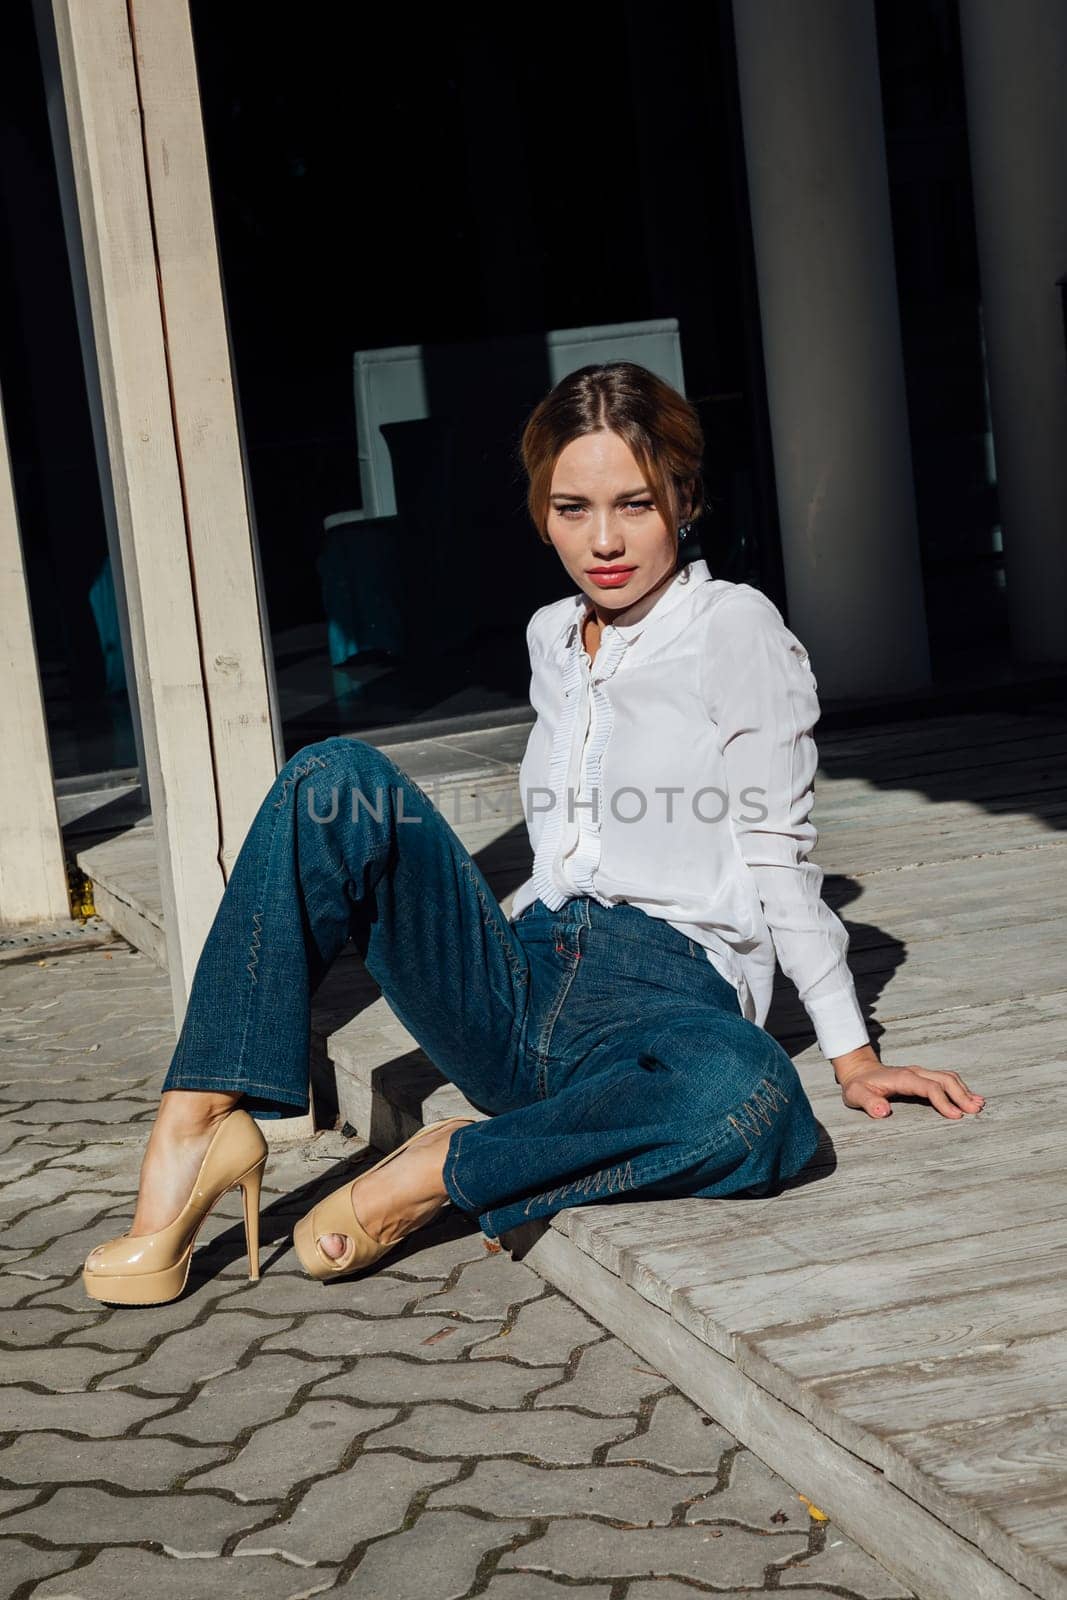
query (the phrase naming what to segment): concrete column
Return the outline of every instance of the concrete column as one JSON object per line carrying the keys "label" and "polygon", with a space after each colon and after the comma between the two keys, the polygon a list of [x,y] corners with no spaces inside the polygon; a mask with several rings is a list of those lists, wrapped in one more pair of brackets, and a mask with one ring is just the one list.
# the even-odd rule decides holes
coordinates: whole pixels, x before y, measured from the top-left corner
{"label": "concrete column", "polygon": [[873,0],[736,0],[733,7],[742,116],[790,625],[811,651],[822,695],[857,697],[904,691],[929,683],[930,673],[891,226]]}
{"label": "concrete column", "polygon": [[56,806],[48,735],[2,407],[0,398],[0,685],[0,926],[11,927],[37,922],[67,921],[71,916],[61,835]]}
{"label": "concrete column", "polygon": [[1059,280],[1067,270],[1067,12],[1062,0],[960,0],[961,35],[987,362],[1013,651],[1018,661],[1039,663],[1067,660],[1067,366]]}

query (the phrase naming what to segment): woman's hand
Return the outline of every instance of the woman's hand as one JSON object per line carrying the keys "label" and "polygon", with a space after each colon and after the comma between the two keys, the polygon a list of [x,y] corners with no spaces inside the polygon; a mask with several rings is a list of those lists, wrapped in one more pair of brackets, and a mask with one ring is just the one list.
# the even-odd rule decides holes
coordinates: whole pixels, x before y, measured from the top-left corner
{"label": "woman's hand", "polygon": [[980,1112],[984,1105],[984,1097],[972,1093],[957,1072],[937,1071],[916,1066],[895,1067],[883,1065],[869,1044],[833,1059],[835,1075],[842,1088],[842,1097],[845,1105],[865,1111],[871,1117],[885,1117],[892,1113],[887,1098],[892,1095],[920,1096],[927,1099],[944,1116],[953,1119]]}

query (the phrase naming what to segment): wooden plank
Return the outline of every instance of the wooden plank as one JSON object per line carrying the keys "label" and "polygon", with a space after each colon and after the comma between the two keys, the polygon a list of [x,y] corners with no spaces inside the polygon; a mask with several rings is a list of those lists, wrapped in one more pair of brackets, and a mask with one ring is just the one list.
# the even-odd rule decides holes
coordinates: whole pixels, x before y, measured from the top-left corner
{"label": "wooden plank", "polygon": [[[938,1262],[967,1236],[962,1231],[988,1197],[988,1189],[980,1185],[932,1205],[925,1197],[893,1196],[876,1205],[850,1210],[846,1191],[810,1206],[806,1219],[796,1207],[780,1207],[777,1215],[764,1214],[760,1232],[738,1219],[718,1220],[723,1208],[709,1205],[707,1222],[694,1226],[691,1240],[630,1245],[620,1250],[612,1240],[613,1259],[604,1260],[626,1281],[661,1305],[673,1304],[678,1295],[701,1297],[700,1304],[718,1307],[743,1277],[754,1300],[762,1290],[781,1299],[763,1321],[745,1322],[746,1329],[806,1324],[826,1314],[842,1315],[857,1304],[851,1296],[866,1283],[879,1298],[861,1302],[864,1309],[916,1301],[909,1275],[929,1257]],[[981,1235],[994,1251],[999,1238],[1028,1224],[1034,1239],[1041,1239],[1054,1261],[1066,1242],[1058,1233],[1063,1207],[1058,1188],[1043,1173],[1023,1188],[1018,1206],[1006,1202],[996,1228],[987,1224]],[[833,1298],[838,1266],[853,1266],[853,1279],[840,1306]],[[831,1286],[824,1314],[819,1297],[824,1279]],[[886,1299],[893,1283],[901,1283],[901,1299]],[[729,1313],[732,1332],[740,1327],[741,1310]],[[795,1198],[811,1200],[816,1185]],[[909,1258],[903,1270],[898,1257],[903,1250]],[[762,1315],[751,1307],[745,1317]],[[976,1280],[982,1282],[981,1267],[976,1267]]]}
{"label": "wooden plank", "polygon": [[876,1265],[860,1254],[828,1262],[807,1262],[784,1270],[723,1278],[678,1289],[671,1296],[672,1309],[694,1332],[706,1325],[710,1341],[714,1329],[717,1349],[723,1334],[751,1333],[829,1316],[871,1312],[972,1289],[986,1292],[1048,1276],[1050,1266],[1067,1266],[1067,1249],[1045,1231],[1024,1224],[941,1240],[921,1246],[905,1240],[898,1249],[880,1251]]}
{"label": "wooden plank", "polygon": [[257,809],[282,763],[275,750],[268,690],[269,631],[262,624],[222,289],[190,13],[189,0],[130,0],[129,6],[162,307],[167,331],[167,357],[210,734],[220,834],[218,854],[226,879]]}
{"label": "wooden plank", "polygon": [[[1067,1457],[1067,1403],[966,1422],[952,1422],[936,1429],[924,1427],[897,1435],[896,1447],[949,1491],[965,1497],[970,1504],[996,1513],[1003,1500],[1018,1502],[1018,1489],[1023,1488],[1035,1501],[1048,1495],[1054,1507],[1063,1494],[1064,1462]],[[1062,1539],[1063,1514],[1053,1516]]]}
{"label": "wooden plank", "polygon": [[751,1346],[799,1379],[837,1381],[852,1373],[878,1374],[884,1369],[917,1364],[958,1363],[957,1378],[965,1386],[974,1383],[973,1359],[1006,1352],[1015,1342],[1067,1331],[1067,1291],[1061,1274],[1053,1269],[1050,1275],[993,1293],[976,1289],[898,1308],[893,1307],[841,1317],[826,1317],[803,1327],[749,1335]]}
{"label": "wooden plank", "polygon": [[52,0],[85,258],[145,747],[146,781],[156,828],[164,927],[176,1021],[181,1018],[197,960],[224,888],[211,745],[182,499],[141,129],[141,111],[125,0]]}
{"label": "wooden plank", "polygon": [[972,1353],[965,1367],[953,1360],[939,1362],[921,1360],[895,1367],[881,1366],[867,1371],[814,1380],[807,1387],[840,1414],[863,1422],[864,1427],[886,1438],[921,1426],[932,1427],[1033,1409],[1039,1405],[1063,1404],[1064,1395],[1063,1373],[1067,1368],[1067,1330],[1059,1330],[1032,1338],[1022,1338],[1003,1348]]}

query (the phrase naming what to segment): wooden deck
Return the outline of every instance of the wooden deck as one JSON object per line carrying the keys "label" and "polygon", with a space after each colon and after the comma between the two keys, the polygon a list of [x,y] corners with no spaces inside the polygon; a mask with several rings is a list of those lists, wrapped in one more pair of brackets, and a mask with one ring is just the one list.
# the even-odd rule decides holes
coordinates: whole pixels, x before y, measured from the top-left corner
{"label": "wooden deck", "polygon": [[[825,1132],[821,1154],[799,1184],[772,1200],[687,1200],[580,1206],[510,1242],[526,1259],[674,1381],[925,1600],[1066,1600],[1067,1580],[1067,1182],[1067,704],[1046,702],[1027,712],[943,717],[822,736],[816,814],[828,899],[850,927],[852,969],[885,1061],[955,1069],[988,1099],[981,1117],[951,1123],[923,1104],[899,1104],[885,1123],[846,1110],[790,986],[783,980],[768,1024],[794,1056]],[[316,1031],[345,1117],[385,1147],[420,1120],[455,1109],[459,1098],[414,1047],[355,959],[338,961],[316,998]],[[464,822],[443,806],[506,904],[529,867],[524,829],[490,817]],[[483,752],[470,755],[484,807],[515,781]],[[432,753],[402,745],[391,752],[424,784]]]}

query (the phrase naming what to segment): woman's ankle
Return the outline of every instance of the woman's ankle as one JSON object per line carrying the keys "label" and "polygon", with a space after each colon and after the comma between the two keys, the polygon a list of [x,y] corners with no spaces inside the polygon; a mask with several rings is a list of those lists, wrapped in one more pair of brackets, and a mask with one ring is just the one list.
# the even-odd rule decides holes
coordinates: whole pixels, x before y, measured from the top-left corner
{"label": "woman's ankle", "polygon": [[172,1131],[196,1133],[214,1126],[241,1101],[242,1093],[210,1090],[173,1089],[162,1093],[156,1122],[164,1122]]}

